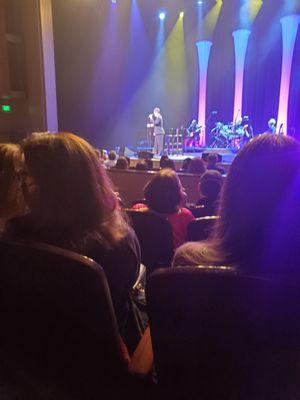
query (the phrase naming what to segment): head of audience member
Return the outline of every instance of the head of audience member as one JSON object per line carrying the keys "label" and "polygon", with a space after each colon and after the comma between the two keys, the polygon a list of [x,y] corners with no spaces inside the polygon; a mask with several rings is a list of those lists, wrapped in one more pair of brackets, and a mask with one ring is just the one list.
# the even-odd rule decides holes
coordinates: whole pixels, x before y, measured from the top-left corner
{"label": "head of audience member", "polygon": [[192,159],[189,165],[188,172],[189,173],[193,174],[197,174],[202,175],[205,171],[206,170],[205,167],[204,162],[201,157],[196,157]]}
{"label": "head of audience member", "polygon": [[168,155],[162,155],[160,159],[160,164],[159,162],[160,168],[161,169],[165,168],[166,163],[169,159]]}
{"label": "head of audience member", "polygon": [[208,167],[215,167],[218,161],[218,155],[215,153],[210,153],[207,158],[207,161]]}
{"label": "head of audience member", "polygon": [[208,170],[201,176],[199,184],[199,189],[200,195],[204,196],[206,198],[212,200],[210,201],[215,201],[219,196],[222,187],[223,181],[222,175],[217,171],[213,170]]}
{"label": "head of audience member", "polygon": [[135,168],[138,171],[148,171],[148,165],[147,160],[139,160],[136,165]]}
{"label": "head of audience member", "polygon": [[162,169],[154,175],[152,179],[148,182],[144,189],[144,195],[148,206],[150,210],[163,214],[172,214],[177,212],[185,197],[185,194],[178,176],[177,176],[176,172],[170,169]]}
{"label": "head of audience member", "polygon": [[103,163],[106,161],[108,157],[107,152],[105,149],[97,149],[96,147],[95,152],[100,161]]}
{"label": "head of audience member", "polygon": [[175,171],[176,170],[175,165],[175,164],[174,160],[168,158],[168,159],[165,160],[163,164],[164,166],[161,168],[166,168],[171,169]]}
{"label": "head of audience member", "polygon": [[23,211],[23,200],[20,188],[18,172],[21,166],[21,157],[20,146],[13,144],[0,144],[0,219],[4,221],[14,216]]}
{"label": "head of audience member", "polygon": [[181,170],[183,171],[181,172],[187,172],[189,169],[190,164],[192,159],[189,157],[185,159],[184,159]]}
{"label": "head of audience member", "polygon": [[115,167],[116,169],[123,170],[127,170],[129,167],[128,161],[126,157],[122,156],[120,156],[117,161]]}
{"label": "head of audience member", "polygon": [[115,150],[110,150],[108,154],[108,159],[111,161],[116,161],[117,159],[117,154]]}
{"label": "head of audience member", "polygon": [[144,160],[146,161],[148,168],[148,170],[151,171],[153,170],[153,163],[152,159],[148,158]]}
{"label": "head of audience member", "polygon": [[91,145],[83,139],[73,134],[64,132],[55,134],[42,134],[31,137],[25,140],[22,146],[24,158],[22,190],[26,201],[31,211],[30,215],[32,223],[36,228],[63,233],[66,242],[79,242],[90,236],[100,240],[103,244],[109,246],[114,244],[124,237],[127,226],[119,210],[118,199],[106,174],[104,169]]}
{"label": "head of audience member", "polygon": [[221,203],[221,216],[220,221],[216,228],[213,239],[223,260],[232,263],[242,264],[252,272],[257,268],[263,268],[263,272],[275,273],[277,266],[282,272],[282,268],[297,267],[298,253],[300,242],[300,144],[290,137],[279,135],[271,135],[265,134],[257,137],[244,147],[236,157],[231,167],[222,192]]}

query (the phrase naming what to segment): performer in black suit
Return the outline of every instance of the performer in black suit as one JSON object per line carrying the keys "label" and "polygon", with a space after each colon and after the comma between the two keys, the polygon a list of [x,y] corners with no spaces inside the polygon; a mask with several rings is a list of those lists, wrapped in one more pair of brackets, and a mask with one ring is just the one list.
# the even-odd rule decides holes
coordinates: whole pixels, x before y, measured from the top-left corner
{"label": "performer in black suit", "polygon": [[153,153],[154,151],[154,156],[159,157],[163,155],[164,145],[164,138],[165,132],[163,126],[163,119],[159,108],[157,107],[153,110],[152,118],[154,126],[154,148]]}

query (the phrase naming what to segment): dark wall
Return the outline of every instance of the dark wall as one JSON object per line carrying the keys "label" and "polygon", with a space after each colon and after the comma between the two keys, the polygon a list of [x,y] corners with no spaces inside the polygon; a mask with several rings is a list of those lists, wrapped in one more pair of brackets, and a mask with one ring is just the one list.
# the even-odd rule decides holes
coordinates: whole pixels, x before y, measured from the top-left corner
{"label": "dark wall", "polygon": [[[59,119],[60,129],[76,132],[90,140],[97,146],[111,146],[125,144],[136,144],[145,137],[145,120],[155,105],[159,105],[163,111],[166,129],[188,123],[197,113],[197,92],[198,82],[196,40],[209,37],[198,35],[196,27],[197,21],[197,4],[183,0],[119,0],[116,7],[108,0],[53,0],[53,10]],[[283,1],[265,0],[262,8],[252,26],[246,61],[244,89],[244,113],[250,116],[257,133],[263,131],[269,118],[277,115],[281,65],[281,31],[280,18],[287,12],[283,7]],[[239,0],[224,0],[219,20],[212,38],[213,42],[208,74],[207,113],[218,109],[218,120],[229,122],[232,118],[234,92],[234,53],[232,31],[242,26],[239,21]],[[165,38],[170,33],[181,10],[185,10],[184,26],[187,76],[187,98],[176,89],[180,82],[174,81],[166,90],[155,67],[157,59],[156,39],[159,25],[156,16],[160,7],[170,10],[165,25]],[[298,34],[292,76],[289,116],[291,132],[300,131],[299,106],[300,37]],[[176,71],[176,65],[172,65],[173,71],[166,71],[166,82]],[[215,2],[205,2],[204,16]],[[130,4],[139,4],[139,13],[135,7]],[[217,121],[212,119],[209,128]]]}
{"label": "dark wall", "polygon": [[39,0],[26,0],[26,2],[21,2],[18,0],[0,0],[0,91],[1,105],[8,105],[12,108],[10,113],[4,113],[0,111],[0,141],[17,141],[28,133],[40,130],[42,131],[46,129],[45,91],[44,86],[41,30]]}

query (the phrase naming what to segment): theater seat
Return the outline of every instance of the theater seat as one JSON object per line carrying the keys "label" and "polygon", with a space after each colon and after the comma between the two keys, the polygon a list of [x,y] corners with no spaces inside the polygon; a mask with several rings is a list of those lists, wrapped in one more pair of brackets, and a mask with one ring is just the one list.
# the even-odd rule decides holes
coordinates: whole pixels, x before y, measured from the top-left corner
{"label": "theater seat", "polygon": [[206,216],[204,217],[198,218],[194,221],[190,222],[188,226],[188,240],[191,241],[199,241],[206,240],[210,235],[215,224],[219,218],[219,216]]}
{"label": "theater seat", "polygon": [[102,268],[92,260],[74,253],[51,246],[42,244],[27,245],[20,243],[5,242],[0,241],[0,318],[1,322],[0,335],[0,389],[11,388],[18,389],[20,399],[92,399],[96,398],[117,399],[126,392],[127,370],[122,352],[108,286]]}
{"label": "theater seat", "polygon": [[300,394],[300,292],[299,283],[287,284],[281,279],[272,279],[240,275],[230,268],[211,267],[207,268],[182,267],[155,271],[149,278],[146,289],[147,302],[158,383],[166,398],[185,400],[259,400],[267,399],[274,400],[287,400],[298,399]]}
{"label": "theater seat", "polygon": [[188,207],[187,207],[192,213],[195,218],[198,218],[203,217],[207,215],[206,211],[207,211],[204,205],[188,205]]}
{"label": "theater seat", "polygon": [[170,267],[173,255],[173,246],[172,229],[170,224],[165,217],[150,211],[140,211],[127,209],[126,211],[140,243],[142,263],[146,266],[147,271],[147,275],[157,268]]}

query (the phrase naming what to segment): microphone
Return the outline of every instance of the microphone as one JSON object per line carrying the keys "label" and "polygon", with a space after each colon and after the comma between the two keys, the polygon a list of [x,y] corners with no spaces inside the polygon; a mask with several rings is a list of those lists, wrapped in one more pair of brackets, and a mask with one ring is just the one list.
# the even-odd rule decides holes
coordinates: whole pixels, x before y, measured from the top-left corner
{"label": "microphone", "polygon": [[283,127],[283,123],[281,123],[279,130],[279,134],[283,133],[282,129]]}

